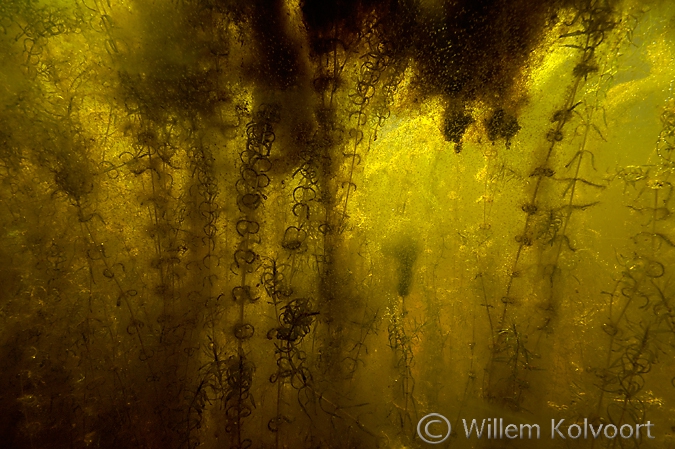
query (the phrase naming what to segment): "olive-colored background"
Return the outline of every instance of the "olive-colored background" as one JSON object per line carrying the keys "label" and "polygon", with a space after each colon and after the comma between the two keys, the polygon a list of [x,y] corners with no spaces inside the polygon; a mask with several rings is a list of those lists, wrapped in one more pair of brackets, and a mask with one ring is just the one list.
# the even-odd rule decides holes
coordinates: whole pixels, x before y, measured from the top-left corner
{"label": "olive-colored background", "polygon": [[[415,432],[419,418],[434,411],[450,418],[455,434],[439,448],[674,447],[675,231],[672,173],[675,169],[675,9],[669,1],[530,0],[313,0],[299,1],[155,0],[8,0],[0,9],[0,448],[426,448]],[[655,439],[549,440],[550,419],[619,426],[653,422]],[[507,423],[540,423],[544,432],[540,441],[465,440],[460,419],[504,418]]]}

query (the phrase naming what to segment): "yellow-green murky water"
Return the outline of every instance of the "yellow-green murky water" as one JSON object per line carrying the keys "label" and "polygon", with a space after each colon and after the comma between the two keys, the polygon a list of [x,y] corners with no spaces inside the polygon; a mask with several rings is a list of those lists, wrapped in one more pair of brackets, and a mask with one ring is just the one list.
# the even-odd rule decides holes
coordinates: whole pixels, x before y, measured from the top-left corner
{"label": "yellow-green murky water", "polygon": [[[213,0],[95,0],[49,1],[10,0],[0,6],[0,448],[423,448],[447,436],[446,418],[453,431],[438,447],[469,448],[675,448],[675,227],[672,173],[675,169],[675,8],[669,1],[549,0],[438,1],[392,0],[221,1]],[[474,418],[485,433],[467,435]],[[527,428],[541,430],[539,440],[521,432]]]}

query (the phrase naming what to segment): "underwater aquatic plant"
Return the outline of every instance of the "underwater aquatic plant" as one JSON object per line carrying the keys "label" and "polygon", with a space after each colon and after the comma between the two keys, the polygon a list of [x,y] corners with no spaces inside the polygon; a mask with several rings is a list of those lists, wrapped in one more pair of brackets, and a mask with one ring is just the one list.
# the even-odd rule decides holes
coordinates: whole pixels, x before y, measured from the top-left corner
{"label": "underwater aquatic plant", "polygon": [[[669,226],[671,189],[669,179],[673,168],[670,159],[671,137],[673,133],[673,102],[671,98],[661,114],[662,129],[659,135],[653,157],[653,163],[642,167],[642,175],[637,179],[625,169],[619,171],[618,176],[635,188],[633,201],[628,206],[631,211],[648,219],[641,226],[641,230],[632,237],[632,256],[621,258],[623,270],[612,292],[605,292],[608,298],[608,317],[602,328],[608,339],[605,363],[593,370],[598,380],[596,385],[600,391],[597,400],[596,419],[607,421],[619,427],[625,423],[641,424],[647,421],[647,414],[653,412],[650,395],[644,390],[662,353],[666,353],[661,335],[673,332],[669,301],[671,287],[666,279],[668,274],[667,268],[673,255],[672,246],[662,244],[661,231]],[[615,447],[617,443],[611,442],[606,447]]]}
{"label": "underwater aquatic plant", "polygon": [[[572,73],[572,85],[564,99],[564,106],[552,114],[551,122],[555,126],[546,132],[546,147],[529,175],[534,185],[527,202],[520,207],[525,214],[525,224],[522,232],[515,237],[518,247],[509,273],[505,292],[501,299],[502,312],[497,325],[495,342],[488,369],[487,397],[496,400],[505,400],[510,408],[521,408],[524,391],[530,388],[530,372],[542,369],[536,360],[541,358],[542,340],[545,334],[553,332],[553,325],[561,300],[558,294],[561,272],[560,262],[563,251],[575,252],[577,248],[571,242],[567,231],[574,211],[582,211],[598,204],[596,200],[578,203],[579,190],[590,187],[601,191],[606,185],[581,177],[583,164],[589,164],[594,169],[594,153],[589,148],[589,136],[592,131],[604,138],[594,120],[594,114],[601,110],[607,84],[611,79],[611,67],[616,63],[618,50],[623,42],[621,38],[610,45],[608,35],[620,22],[610,4],[603,2],[585,2],[579,8],[570,22],[564,24],[574,29],[559,36],[565,46],[581,53],[573,56],[580,59]],[[537,274],[547,279],[542,292],[543,298],[538,305],[543,322],[533,330],[527,329],[527,336],[538,336],[530,341],[530,350],[525,345],[526,339],[520,338],[514,321],[509,318],[509,311],[520,301],[516,293],[516,284],[522,277],[523,262],[532,246],[542,252],[539,262],[543,266]],[[555,152],[562,152],[568,127],[577,125],[573,137],[580,136],[581,140],[571,159],[561,168],[554,167],[554,161],[559,158]],[[543,206],[544,201],[560,201],[551,197],[551,192],[558,193],[557,183],[563,186],[560,196],[563,204]],[[495,363],[510,365],[503,374],[497,374]],[[600,54],[606,58],[602,72],[598,67]],[[544,246],[534,245],[541,239],[545,239]],[[611,47],[601,52],[602,43]],[[599,80],[591,86],[594,74]],[[593,70],[579,69],[593,65]],[[553,249],[546,252],[546,246]],[[501,117],[499,123],[505,122]]]}

